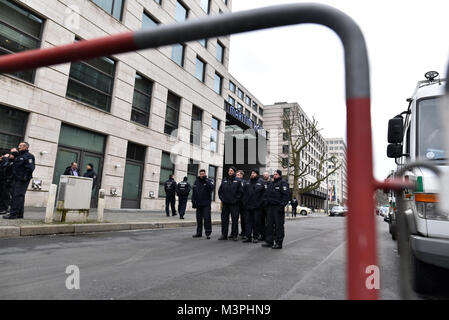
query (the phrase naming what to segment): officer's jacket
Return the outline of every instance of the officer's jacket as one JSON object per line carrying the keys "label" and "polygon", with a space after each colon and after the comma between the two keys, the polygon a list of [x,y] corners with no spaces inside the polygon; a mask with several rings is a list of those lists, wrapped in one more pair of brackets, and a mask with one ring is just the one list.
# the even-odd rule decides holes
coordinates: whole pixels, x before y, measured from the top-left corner
{"label": "officer's jacket", "polygon": [[191,190],[191,188],[190,184],[186,181],[181,181],[183,182],[178,183],[176,188],[176,192],[179,198],[180,197],[188,197],[189,194]]}
{"label": "officer's jacket", "polygon": [[96,172],[92,169],[93,170],[88,170],[85,172],[83,176],[85,177],[92,178],[93,180],[92,188],[96,188],[95,187],[97,183],[97,176]]}
{"label": "officer's jacket", "polygon": [[249,183],[249,181],[248,180],[240,179],[241,180],[242,188],[242,196],[239,202],[239,204],[241,209],[244,209],[246,206],[245,201],[246,203],[245,194],[245,189]]}
{"label": "officer's jacket", "polygon": [[244,185],[243,190],[243,201],[247,209],[256,209],[261,207],[263,203],[263,198],[265,191],[264,181],[259,178],[254,178],[256,179],[251,179]]}
{"label": "officer's jacket", "polygon": [[15,162],[11,159],[7,158],[3,158],[0,162],[0,181],[2,181],[4,183],[11,183],[13,180],[13,176],[12,167],[14,163]]}
{"label": "officer's jacket", "polygon": [[225,204],[238,204],[241,198],[243,193],[241,180],[234,175],[229,177],[224,178],[221,184],[218,192],[220,200]]}
{"label": "officer's jacket", "polygon": [[203,179],[199,178],[198,176],[193,186],[192,203],[199,207],[208,206],[212,205],[211,204],[212,196],[212,191],[213,193],[215,187],[213,181],[213,180],[207,178]]}
{"label": "officer's jacket", "polygon": [[279,178],[279,179],[272,181],[268,186],[268,187],[266,191],[266,199],[268,204],[271,205],[278,205],[285,206],[288,204],[290,197],[289,185],[286,181]]}
{"label": "officer's jacket", "polygon": [[164,185],[165,193],[169,196],[174,196],[176,191],[176,187],[177,183],[173,180],[175,179],[170,179],[166,181]]}
{"label": "officer's jacket", "polygon": [[267,198],[266,199],[267,195],[267,192],[266,192],[270,183],[270,182],[271,181],[262,179],[263,184],[265,192],[264,190],[264,192],[262,198],[262,206],[264,206],[268,205]]}
{"label": "officer's jacket", "polygon": [[292,201],[291,199],[291,203],[292,207],[297,207],[298,205],[298,201],[293,199]]}
{"label": "officer's jacket", "polygon": [[35,168],[35,159],[33,155],[27,151],[19,151],[19,155],[15,156],[14,161],[12,168],[13,174],[15,181],[27,182],[32,179],[32,174]]}

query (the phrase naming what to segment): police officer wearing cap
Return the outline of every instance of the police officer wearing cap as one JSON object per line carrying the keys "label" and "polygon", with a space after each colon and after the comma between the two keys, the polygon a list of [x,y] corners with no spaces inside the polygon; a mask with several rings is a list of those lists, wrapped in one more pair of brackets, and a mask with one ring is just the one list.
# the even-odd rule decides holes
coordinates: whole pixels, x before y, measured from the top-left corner
{"label": "police officer wearing cap", "polygon": [[251,242],[258,243],[260,236],[262,227],[260,219],[255,219],[261,216],[259,212],[261,209],[262,201],[265,190],[264,184],[263,180],[259,178],[259,172],[256,168],[251,171],[251,176],[249,181],[244,185],[243,192],[244,196],[243,197],[245,205],[245,211],[246,233],[245,235],[246,239],[242,242],[247,243]]}
{"label": "police officer wearing cap", "polygon": [[14,182],[13,193],[12,191],[11,209],[10,214],[2,217],[5,219],[22,219],[24,214],[24,206],[25,196],[29,183],[32,178],[32,174],[35,168],[35,157],[28,150],[30,145],[26,142],[21,142],[18,147],[18,151],[13,151],[14,161],[12,167],[12,173]]}
{"label": "police officer wearing cap", "polygon": [[239,209],[239,202],[242,197],[242,187],[241,180],[236,177],[236,171],[235,167],[231,167],[228,171],[228,177],[224,178],[220,186],[218,193],[219,197],[222,202],[221,224],[222,226],[222,234],[219,240],[228,240],[229,220],[229,216],[231,216],[232,222],[232,228],[230,240],[238,241],[238,231]]}
{"label": "police officer wearing cap", "polygon": [[246,239],[246,220],[244,197],[244,192],[245,188],[248,183],[249,182],[244,179],[244,174],[245,174],[243,170],[238,170],[236,174],[236,177],[240,179],[242,184],[242,188],[243,194],[241,199],[239,202],[239,216],[241,228],[241,232],[239,235],[242,239]]}
{"label": "police officer wearing cap", "polygon": [[213,180],[209,179],[206,175],[206,171],[203,169],[201,169],[193,187],[192,202],[192,206],[196,211],[197,229],[196,234],[193,235],[193,238],[201,238],[203,229],[203,220],[204,222],[204,229],[207,239],[209,239],[212,232],[211,213],[211,209],[212,193],[215,187]]}
{"label": "police officer wearing cap", "polygon": [[184,177],[182,182],[178,183],[176,187],[176,193],[178,196],[178,210],[180,217],[180,219],[184,219],[188,197],[190,193],[191,189],[191,185],[187,182],[188,178]]}
{"label": "police officer wearing cap", "polygon": [[176,198],[175,196],[176,192],[176,182],[174,179],[174,175],[170,175],[168,180],[164,183],[164,188],[166,195],[165,208],[167,217],[171,215],[170,214],[169,206],[171,206],[172,213],[172,217],[173,216],[177,215],[175,206]]}
{"label": "police officer wearing cap", "polygon": [[[273,180],[269,185],[266,191],[266,198],[268,206],[268,210],[266,234],[266,243],[261,246],[266,247],[271,247],[274,249],[282,249],[282,245],[285,234],[284,232],[285,212],[285,207],[288,203],[290,199],[289,185],[286,181],[282,179],[282,171],[277,169],[273,176]],[[273,224],[275,229],[275,237],[273,234]]]}

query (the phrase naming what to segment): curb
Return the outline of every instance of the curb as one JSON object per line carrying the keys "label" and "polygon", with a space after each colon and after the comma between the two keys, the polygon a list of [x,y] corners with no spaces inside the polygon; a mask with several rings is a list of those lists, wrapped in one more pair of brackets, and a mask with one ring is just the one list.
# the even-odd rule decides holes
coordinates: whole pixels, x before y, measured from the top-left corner
{"label": "curb", "polygon": [[[132,230],[143,230],[162,229],[173,228],[192,227],[196,226],[196,222],[128,222],[126,223],[106,223],[84,224],[43,225],[32,225],[16,227],[14,226],[0,226],[0,239],[44,235],[69,234],[80,234],[102,232],[108,232]],[[212,225],[221,225],[221,221],[212,221]]]}

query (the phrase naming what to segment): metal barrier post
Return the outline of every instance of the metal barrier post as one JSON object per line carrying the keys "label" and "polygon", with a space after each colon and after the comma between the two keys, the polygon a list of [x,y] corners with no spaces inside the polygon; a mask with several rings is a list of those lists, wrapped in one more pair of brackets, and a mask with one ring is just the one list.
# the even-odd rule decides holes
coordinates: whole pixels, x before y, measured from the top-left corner
{"label": "metal barrier post", "polygon": [[52,184],[49,189],[48,199],[47,202],[45,219],[45,223],[52,223],[53,221],[54,211],[56,199],[57,184]]}
{"label": "metal barrier post", "polygon": [[105,191],[104,189],[100,189],[99,192],[98,204],[97,209],[97,220],[98,222],[102,222],[104,221],[104,217],[105,199]]}
{"label": "metal barrier post", "polygon": [[369,275],[365,273],[368,267],[377,264],[376,253],[373,192],[377,186],[373,177],[370,108],[370,89],[368,60],[365,42],[362,32],[355,22],[343,12],[326,5],[307,3],[274,6],[258,9],[225,14],[169,25],[163,25],[153,28],[90,40],[80,41],[76,43],[63,46],[24,52],[0,57],[0,73],[22,70],[132,51],[159,47],[184,42],[282,26],[304,23],[314,23],[324,25],[335,31],[341,39],[345,52],[345,67],[347,110],[348,174],[348,186],[347,252],[348,256],[347,265],[347,298],[352,299],[378,299],[378,290],[366,288],[365,282]]}

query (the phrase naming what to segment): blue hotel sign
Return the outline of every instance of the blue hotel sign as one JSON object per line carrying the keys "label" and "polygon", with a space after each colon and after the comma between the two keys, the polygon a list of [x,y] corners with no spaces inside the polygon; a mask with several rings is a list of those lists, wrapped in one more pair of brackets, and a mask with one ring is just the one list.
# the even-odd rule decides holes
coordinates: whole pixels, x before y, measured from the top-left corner
{"label": "blue hotel sign", "polygon": [[258,124],[255,124],[252,119],[244,114],[233,106],[229,104],[226,105],[228,106],[226,111],[235,118],[246,125],[253,129],[260,135],[266,138],[266,130]]}

